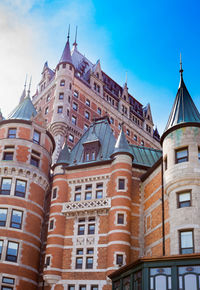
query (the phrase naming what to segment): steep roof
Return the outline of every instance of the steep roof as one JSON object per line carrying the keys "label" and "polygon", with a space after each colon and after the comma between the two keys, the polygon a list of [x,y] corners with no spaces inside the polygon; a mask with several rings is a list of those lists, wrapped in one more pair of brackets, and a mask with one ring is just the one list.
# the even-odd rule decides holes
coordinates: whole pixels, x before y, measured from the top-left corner
{"label": "steep roof", "polygon": [[31,120],[31,118],[36,116],[37,114],[37,112],[29,96],[27,96],[23,101],[19,103],[17,107],[12,111],[8,117],[8,119],[18,119],[27,120]]}
{"label": "steep roof", "polygon": [[114,150],[111,156],[113,156],[119,153],[125,153],[131,155],[133,158],[133,155],[130,149],[130,147],[128,143],[123,130],[123,125],[121,129],[121,130],[115,145]]}
{"label": "steep roof", "polygon": [[70,48],[69,37],[69,35],[65,46],[60,60],[59,63],[68,63],[73,65],[71,54]]}
{"label": "steep roof", "polygon": [[[83,135],[78,142],[74,147],[70,153],[67,146],[65,145],[59,156],[58,160],[56,164],[65,164],[68,168],[85,164],[90,164],[102,161],[108,161],[113,159],[114,153],[125,152],[134,157],[133,161],[133,165],[143,166],[148,168],[152,166],[162,155],[162,151],[144,147],[133,145],[129,145],[122,129],[116,142],[115,138],[112,131],[107,117],[101,118],[95,120],[95,121],[88,129]],[[98,141],[100,144],[100,149],[95,161],[84,161],[84,144],[88,143],[88,139],[90,142],[94,142]]]}
{"label": "steep roof", "polygon": [[185,126],[188,123],[200,123],[200,115],[188,91],[184,82],[182,73],[183,71],[181,66],[180,74],[181,73],[180,83],[172,109],[163,135],[165,135],[168,130],[172,130],[177,127],[177,125],[181,126],[181,125]]}

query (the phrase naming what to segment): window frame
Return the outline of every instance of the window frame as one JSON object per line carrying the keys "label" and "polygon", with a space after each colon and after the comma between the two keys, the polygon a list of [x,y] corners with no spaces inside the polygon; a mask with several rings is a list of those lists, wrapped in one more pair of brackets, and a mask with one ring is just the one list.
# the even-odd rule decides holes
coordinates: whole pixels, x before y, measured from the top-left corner
{"label": "window frame", "polygon": [[[192,199],[192,195],[191,190],[186,191],[178,192],[177,193],[177,208],[191,207],[192,205],[192,201],[191,203]],[[180,196],[183,194],[188,194],[190,195],[190,199],[185,201],[180,202],[182,201],[180,201]],[[189,205],[185,205],[188,201]]]}
{"label": "window frame", "polygon": [[[16,229],[22,229],[23,217],[23,211],[15,209],[12,209],[11,215],[10,218],[10,227]],[[12,221],[13,213],[14,211],[22,213],[21,214],[21,222],[19,223]],[[13,226],[11,225],[14,224],[19,225],[19,227]]]}
{"label": "window frame", "polygon": [[[16,179],[15,186],[15,188],[14,195],[20,197],[24,198],[26,194],[27,182],[26,180]],[[18,191],[16,190],[17,186],[17,182],[19,181],[26,183],[25,184],[25,189],[24,194],[22,191]]]}
{"label": "window frame", "polygon": [[[12,139],[16,138],[17,130],[17,128],[8,128],[8,131],[7,138]],[[15,133],[14,134],[9,132],[11,131],[9,130],[15,130]]]}
{"label": "window frame", "polygon": [[3,220],[0,219],[0,227],[6,227],[7,218],[8,214],[8,208],[0,208],[0,212],[2,210],[6,211],[6,216],[5,220],[1,219]]}
{"label": "window frame", "polygon": [[[3,161],[13,161],[14,157],[14,152],[12,151],[4,151],[3,154]],[[11,156],[11,158],[9,157],[8,159],[8,156]]]}
{"label": "window frame", "polygon": [[[195,253],[194,237],[194,229],[182,229],[184,230],[179,230],[179,254],[190,254]],[[181,234],[186,232],[191,232],[192,236],[192,247],[182,248],[181,243],[182,243]],[[190,250],[188,249],[192,249],[192,252],[186,253],[182,251],[186,250]]]}
{"label": "window frame", "polygon": [[[119,178],[118,181],[118,190],[123,190],[124,191],[126,187],[125,180],[125,178]],[[123,187],[122,184],[119,184],[123,181]]]}
{"label": "window frame", "polygon": [[65,80],[63,78],[60,82],[60,86],[63,87],[65,86]]}
{"label": "window frame", "polygon": [[[181,148],[175,149],[175,164],[179,164],[184,162],[188,162],[189,160],[189,152],[188,147],[183,147]],[[177,158],[177,153],[178,153],[182,151],[183,151],[186,150],[187,154],[186,156]],[[185,159],[187,160],[184,160]]]}
{"label": "window frame", "polygon": [[[32,138],[33,142],[33,143],[38,144],[40,144],[41,137],[41,133],[39,131],[35,130],[33,132],[33,140]],[[38,139],[36,138],[35,140],[35,133],[39,138]]]}
{"label": "window frame", "polygon": [[[16,263],[17,261],[19,249],[19,243],[18,242],[8,241],[7,246],[5,260],[7,261]],[[17,245],[17,252],[16,256],[14,255],[12,255],[8,254],[9,244],[10,243],[12,243]],[[15,257],[15,259],[8,259],[8,257]]]}
{"label": "window frame", "polygon": [[[1,195],[10,195],[12,184],[12,178],[8,178],[2,177],[1,182],[0,196]],[[10,180],[10,189],[9,190],[3,189],[5,192],[6,190],[6,193],[2,193],[2,189],[3,181],[6,180]]]}
{"label": "window frame", "polygon": [[58,114],[62,114],[63,112],[63,106],[58,106],[57,108],[57,112]]}
{"label": "window frame", "polygon": [[61,92],[60,91],[58,99],[60,100],[64,100],[64,94],[65,93]]}
{"label": "window frame", "polygon": [[[123,265],[124,261],[124,255],[122,254],[117,253],[116,256],[116,265],[121,266]],[[121,262],[120,264],[120,259],[122,259]]]}

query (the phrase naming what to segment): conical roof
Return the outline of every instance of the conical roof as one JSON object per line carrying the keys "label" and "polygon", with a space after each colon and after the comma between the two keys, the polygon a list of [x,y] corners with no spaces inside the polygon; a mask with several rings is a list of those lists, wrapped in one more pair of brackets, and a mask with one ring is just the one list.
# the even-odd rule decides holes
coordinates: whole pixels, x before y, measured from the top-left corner
{"label": "conical roof", "polygon": [[32,117],[36,116],[37,112],[29,96],[27,96],[10,114],[8,117],[8,119],[18,119],[27,120],[31,120]]}
{"label": "conical roof", "polygon": [[66,140],[65,144],[59,155],[58,159],[56,163],[58,164],[60,163],[64,164],[62,163],[69,164],[70,162],[70,154],[67,144],[67,140]]}
{"label": "conical roof", "polygon": [[180,71],[181,75],[180,82],[178,90],[168,121],[164,132],[162,137],[162,141],[168,131],[172,131],[174,129],[178,126],[186,126],[190,124],[192,125],[193,124],[200,123],[200,115],[188,91],[184,82],[182,72],[183,72],[182,68],[182,66]]}
{"label": "conical roof", "polygon": [[132,158],[133,156],[133,155],[129,145],[127,141],[126,137],[124,133],[123,128],[121,128],[121,130],[117,140],[115,144],[114,150],[112,154],[110,155],[113,156],[119,153],[123,153],[131,155]]}
{"label": "conical roof", "polygon": [[68,63],[73,65],[71,54],[70,48],[69,37],[68,35],[68,38],[62,54],[61,58],[59,62],[59,64],[62,63]]}

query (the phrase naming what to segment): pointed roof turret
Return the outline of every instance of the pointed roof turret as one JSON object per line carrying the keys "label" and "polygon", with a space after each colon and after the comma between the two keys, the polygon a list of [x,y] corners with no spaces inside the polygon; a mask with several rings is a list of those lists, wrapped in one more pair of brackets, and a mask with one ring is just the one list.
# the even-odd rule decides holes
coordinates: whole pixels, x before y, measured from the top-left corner
{"label": "pointed roof turret", "polygon": [[50,68],[48,66],[48,62],[47,60],[44,64],[43,70],[42,73],[47,69]]}
{"label": "pointed roof turret", "polygon": [[188,91],[184,82],[183,77],[183,76],[182,62],[180,58],[180,81],[178,90],[168,121],[164,132],[161,138],[161,142],[162,142],[165,136],[170,132],[179,127],[184,127],[190,125],[196,125],[200,126],[200,115]]}
{"label": "pointed roof turret", "polygon": [[127,154],[131,156],[133,159],[133,155],[128,143],[125,135],[123,129],[123,124],[121,127],[121,130],[117,140],[115,144],[114,150],[112,154],[111,153],[111,157],[112,157],[117,154],[124,153],[122,154]]}
{"label": "pointed roof turret", "polygon": [[63,63],[67,63],[73,65],[72,60],[70,48],[69,38],[70,36],[69,37],[70,33],[70,25],[68,31],[67,41],[62,54],[61,59],[60,58],[59,64]]}
{"label": "pointed roof turret", "polygon": [[70,154],[67,143],[67,139],[66,137],[65,143],[63,147],[63,148],[60,153],[57,161],[56,164],[62,164],[60,163],[70,164]]}
{"label": "pointed roof turret", "polygon": [[29,96],[27,96],[10,114],[8,117],[8,119],[18,119],[27,120],[31,120],[32,117],[36,116],[37,112]]}

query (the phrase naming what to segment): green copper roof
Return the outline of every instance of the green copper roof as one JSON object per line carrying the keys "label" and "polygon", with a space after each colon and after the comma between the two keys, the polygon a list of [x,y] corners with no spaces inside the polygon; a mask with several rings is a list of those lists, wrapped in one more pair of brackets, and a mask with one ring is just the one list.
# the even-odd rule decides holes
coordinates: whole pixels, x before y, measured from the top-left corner
{"label": "green copper roof", "polygon": [[96,135],[95,131],[95,127],[96,126],[92,125],[93,130],[90,130],[88,134],[87,138],[83,144],[95,142],[98,142],[99,140],[99,139]]}
{"label": "green copper roof", "polygon": [[[58,158],[57,164],[64,163],[68,167],[86,164],[89,164],[102,161],[107,161],[112,160],[113,156],[116,153],[120,152],[127,153],[133,157],[133,166],[136,165],[150,167],[161,157],[162,151],[135,145],[129,145],[124,134],[123,130],[121,131],[117,141],[114,136],[112,131],[107,117],[96,120],[88,129],[83,135],[78,142],[74,147],[70,153],[67,146],[65,145]],[[98,141],[100,145],[100,149],[95,161],[83,161],[84,153],[84,147],[85,145],[93,134],[95,131],[95,141]]]}
{"label": "green copper roof", "polygon": [[188,91],[183,80],[182,72],[182,68],[180,71],[181,73],[181,77],[179,86],[177,94],[172,108],[170,116],[165,129],[164,133],[168,130],[179,124],[192,123],[200,123],[200,115]]}
{"label": "green copper roof", "polygon": [[159,160],[162,155],[162,152],[163,151],[154,149],[141,146],[131,145],[129,145],[131,150],[134,157],[133,164],[138,165],[149,167],[151,167]]}
{"label": "green copper roof", "polygon": [[58,163],[62,163],[69,164],[70,162],[70,154],[67,144],[67,143],[66,141],[62,150],[59,155],[57,162]]}
{"label": "green copper roof", "polygon": [[112,156],[113,156],[119,153],[126,153],[132,156],[133,156],[132,151],[131,153],[130,147],[128,143],[123,130],[123,126],[122,126],[121,130],[115,145],[114,150],[112,154]]}
{"label": "green copper roof", "polygon": [[18,106],[12,111],[8,117],[8,119],[14,119],[31,120],[32,115],[34,117],[37,113],[37,112],[29,96],[28,96],[21,102],[20,102]]}

